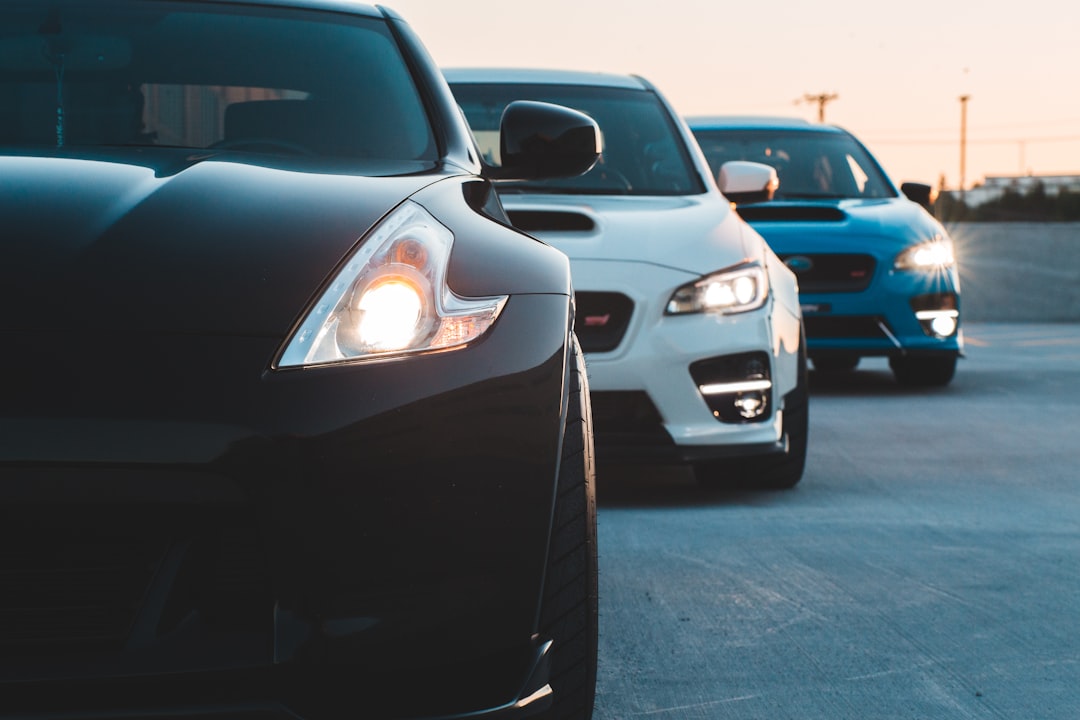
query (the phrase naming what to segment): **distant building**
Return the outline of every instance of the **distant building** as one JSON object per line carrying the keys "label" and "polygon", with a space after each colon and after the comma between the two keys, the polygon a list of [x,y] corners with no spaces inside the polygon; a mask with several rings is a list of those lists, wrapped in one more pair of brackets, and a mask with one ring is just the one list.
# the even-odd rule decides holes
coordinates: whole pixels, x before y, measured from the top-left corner
{"label": "distant building", "polygon": [[998,199],[1009,189],[1021,194],[1025,194],[1041,183],[1048,196],[1056,196],[1063,190],[1074,193],[1080,193],[1080,175],[987,175],[982,183],[962,193],[958,191],[949,191],[956,200],[962,197],[968,206],[976,206]]}

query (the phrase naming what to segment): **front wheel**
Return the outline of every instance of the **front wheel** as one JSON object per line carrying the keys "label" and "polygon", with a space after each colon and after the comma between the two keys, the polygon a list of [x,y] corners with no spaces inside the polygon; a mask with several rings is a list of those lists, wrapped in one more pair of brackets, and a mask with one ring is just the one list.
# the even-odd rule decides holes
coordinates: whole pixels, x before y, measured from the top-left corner
{"label": "front wheel", "polygon": [[553,705],[542,717],[552,720],[589,720],[593,713],[598,647],[598,583],[595,469],[591,407],[584,358],[574,336],[569,372],[569,397],[545,578],[539,633],[553,640],[551,684],[554,694]]}
{"label": "front wheel", "polygon": [[788,452],[779,458],[765,460],[760,465],[756,482],[761,486],[772,489],[790,489],[799,483],[804,473],[808,445],[809,423],[809,399],[805,345],[804,338],[802,353],[799,358],[797,387],[785,396],[782,426],[783,432],[788,440]]}
{"label": "front wheel", "polygon": [[911,357],[898,357],[890,358],[889,364],[897,381],[902,385],[916,387],[938,387],[948,385],[954,376],[957,360],[956,354],[949,356]]}

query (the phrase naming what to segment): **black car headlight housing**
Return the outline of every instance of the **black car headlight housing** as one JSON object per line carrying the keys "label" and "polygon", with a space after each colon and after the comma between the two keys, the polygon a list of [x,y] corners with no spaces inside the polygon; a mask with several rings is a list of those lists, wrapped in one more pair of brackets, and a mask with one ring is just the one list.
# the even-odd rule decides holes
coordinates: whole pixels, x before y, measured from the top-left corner
{"label": "black car headlight housing", "polygon": [[955,257],[952,243],[949,239],[939,235],[930,240],[910,246],[899,253],[894,260],[894,269],[932,272],[952,268],[955,264]]}
{"label": "black car headlight housing", "polygon": [[416,353],[451,350],[465,347],[488,331],[499,315],[508,297],[463,298],[450,291],[446,278],[454,235],[418,204],[408,200],[377,224],[339,271],[287,341],[276,366],[281,368],[302,367],[397,357]]}
{"label": "black car headlight housing", "polygon": [[767,300],[769,289],[767,273],[758,263],[749,263],[718,271],[676,289],[666,305],[665,314],[672,315],[699,313],[734,314],[755,310],[763,306]]}

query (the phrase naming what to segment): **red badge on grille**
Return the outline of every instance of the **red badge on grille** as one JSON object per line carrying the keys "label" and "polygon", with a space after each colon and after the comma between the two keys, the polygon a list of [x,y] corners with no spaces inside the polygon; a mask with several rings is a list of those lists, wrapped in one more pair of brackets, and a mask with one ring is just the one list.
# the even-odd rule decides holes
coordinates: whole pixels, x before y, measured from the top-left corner
{"label": "red badge on grille", "polygon": [[593,315],[585,316],[584,323],[586,327],[601,327],[606,326],[610,319],[610,313],[602,315]]}

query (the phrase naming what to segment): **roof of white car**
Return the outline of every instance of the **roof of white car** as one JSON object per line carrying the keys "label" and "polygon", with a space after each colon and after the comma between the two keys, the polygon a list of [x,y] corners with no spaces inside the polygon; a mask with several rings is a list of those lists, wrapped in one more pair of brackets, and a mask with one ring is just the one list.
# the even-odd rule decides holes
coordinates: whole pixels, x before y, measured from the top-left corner
{"label": "roof of white car", "polygon": [[612,87],[634,89],[648,89],[647,85],[642,79],[632,75],[624,75],[609,73],[546,69],[506,68],[445,68],[442,72],[449,83],[472,83],[551,84]]}

